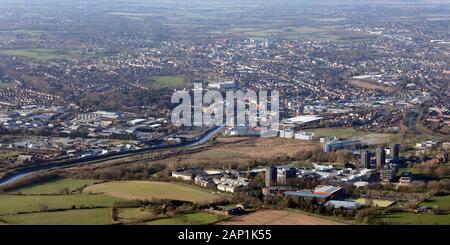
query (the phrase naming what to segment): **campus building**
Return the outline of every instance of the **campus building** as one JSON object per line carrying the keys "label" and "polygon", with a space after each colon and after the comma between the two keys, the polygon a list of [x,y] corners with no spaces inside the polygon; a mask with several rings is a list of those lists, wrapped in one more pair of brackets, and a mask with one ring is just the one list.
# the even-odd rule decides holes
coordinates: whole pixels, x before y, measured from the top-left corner
{"label": "campus building", "polygon": [[265,183],[266,187],[270,187],[274,185],[277,181],[277,168],[275,167],[267,167],[265,173]]}
{"label": "campus building", "polygon": [[296,191],[288,191],[283,194],[288,197],[299,197],[309,199],[315,199],[319,202],[324,203],[330,200],[341,199],[344,195],[344,190],[342,187],[330,186],[318,186],[312,191],[308,190]]}
{"label": "campus building", "polygon": [[392,144],[391,151],[391,156],[393,159],[397,159],[399,158],[400,150],[400,144],[394,144],[393,146]]}
{"label": "campus building", "polygon": [[369,169],[371,166],[371,153],[369,151],[365,150],[361,151],[361,164],[362,168],[364,168]]}

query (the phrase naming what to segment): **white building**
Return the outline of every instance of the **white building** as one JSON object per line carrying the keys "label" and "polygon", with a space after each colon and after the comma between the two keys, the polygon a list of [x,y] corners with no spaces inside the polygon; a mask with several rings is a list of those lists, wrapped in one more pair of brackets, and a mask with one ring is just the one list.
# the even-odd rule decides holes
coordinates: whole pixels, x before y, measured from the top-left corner
{"label": "white building", "polygon": [[295,132],[294,138],[300,140],[312,141],[314,136],[314,133],[308,132],[297,132],[296,134]]}
{"label": "white building", "polygon": [[209,83],[208,86],[209,88],[214,89],[233,89],[237,87],[237,85],[235,81],[231,80],[232,81],[213,82]]}

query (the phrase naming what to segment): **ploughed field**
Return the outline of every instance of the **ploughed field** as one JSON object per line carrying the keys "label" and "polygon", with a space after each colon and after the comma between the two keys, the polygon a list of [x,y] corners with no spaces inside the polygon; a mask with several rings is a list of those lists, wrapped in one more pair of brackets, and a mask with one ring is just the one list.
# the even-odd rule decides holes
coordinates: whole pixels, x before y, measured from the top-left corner
{"label": "ploughed field", "polygon": [[342,225],[343,223],[326,219],[299,213],[282,210],[260,210],[247,215],[239,216],[226,221],[221,222],[218,224],[225,225]]}

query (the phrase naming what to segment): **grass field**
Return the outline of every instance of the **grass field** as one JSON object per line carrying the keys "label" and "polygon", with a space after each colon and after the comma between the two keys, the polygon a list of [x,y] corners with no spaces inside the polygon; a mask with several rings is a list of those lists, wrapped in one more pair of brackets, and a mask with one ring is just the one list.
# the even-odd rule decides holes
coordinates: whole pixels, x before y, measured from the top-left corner
{"label": "grass field", "polygon": [[350,84],[355,86],[358,87],[373,90],[380,90],[386,92],[392,92],[393,89],[383,84],[361,80],[359,80],[353,79],[349,81]]}
{"label": "grass field", "polygon": [[120,221],[125,222],[130,222],[134,220],[144,219],[150,217],[154,215],[148,210],[146,210],[139,208],[120,208],[119,211],[118,216]]}
{"label": "grass field", "polygon": [[150,80],[152,83],[156,83],[157,86],[162,87],[176,88],[181,87],[185,84],[185,79],[183,76],[177,75],[179,76],[154,76],[150,78]]}
{"label": "grass field", "polygon": [[0,214],[14,214],[20,212],[28,212],[41,211],[45,205],[48,210],[55,209],[70,209],[74,205],[77,207],[85,206],[86,207],[102,206],[103,207],[111,207],[115,201],[120,200],[117,198],[108,196],[100,195],[66,195],[32,196],[8,195],[0,195]]}
{"label": "grass field", "polygon": [[43,183],[35,185],[25,187],[8,192],[11,193],[34,194],[60,194],[61,189],[66,188],[70,189],[68,191],[73,191],[84,186],[91,185],[98,181],[94,180],[76,179],[62,179],[54,181]]}
{"label": "grass field", "polygon": [[434,196],[421,203],[419,205],[426,206],[436,207],[435,206],[442,208],[450,208],[450,195],[446,195],[448,196]]}
{"label": "grass field", "polygon": [[320,128],[311,130],[317,138],[324,136],[335,136],[339,138],[346,139],[356,139],[360,140],[364,143],[369,145],[378,144],[389,143],[395,134],[388,134],[378,133],[359,131],[352,128]]}
{"label": "grass field", "polygon": [[363,132],[360,132],[352,128],[319,128],[313,130],[315,137],[329,136],[333,135],[339,138],[350,138],[363,135],[367,133]]}
{"label": "grass field", "polygon": [[100,193],[104,193],[109,196],[127,199],[139,199],[143,200],[148,199],[171,199],[182,200],[200,203],[213,201],[221,197],[209,192],[186,185],[173,183],[161,182],[139,181],[114,181],[93,185],[85,188],[84,192]]}
{"label": "grass field", "polygon": [[1,82],[0,80],[0,89],[12,89],[16,87],[16,83],[10,82]]}
{"label": "grass field", "polygon": [[110,224],[112,223],[110,209],[108,208],[101,208],[99,209],[92,209],[74,210],[51,212],[34,213],[26,214],[14,215],[0,216],[0,219],[4,221],[9,224],[22,225],[99,225]]}
{"label": "grass field", "polygon": [[195,212],[197,213],[192,213],[184,214],[171,218],[164,218],[151,221],[145,223],[145,224],[150,225],[205,225],[214,223],[219,221],[223,219],[223,217],[218,215],[201,212]]}
{"label": "grass field", "polygon": [[178,218],[161,218],[163,219],[159,219],[151,221],[144,223],[147,225],[185,225],[186,223],[182,220]]}
{"label": "grass field", "polygon": [[13,49],[9,50],[0,50],[0,54],[2,54],[12,56],[20,56],[38,60],[45,61],[57,59],[70,58],[78,57],[81,55],[79,52],[72,50],[68,50],[48,49]]}
{"label": "grass field", "polygon": [[404,212],[400,213],[392,213],[385,215],[381,215],[375,219],[381,222],[385,222],[389,224],[400,225],[402,224],[407,225],[450,225],[450,214],[442,215],[437,215],[430,213],[413,213]]}

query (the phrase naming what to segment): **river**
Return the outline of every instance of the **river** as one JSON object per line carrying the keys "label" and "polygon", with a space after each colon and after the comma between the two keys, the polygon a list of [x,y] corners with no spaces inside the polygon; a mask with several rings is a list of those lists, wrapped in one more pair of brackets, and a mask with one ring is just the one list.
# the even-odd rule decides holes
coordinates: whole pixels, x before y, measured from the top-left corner
{"label": "river", "polygon": [[[146,148],[138,151],[130,152],[127,151],[120,154],[115,155],[115,157],[129,157],[124,155],[136,154],[148,151],[156,150],[165,148],[165,149],[181,147],[189,147],[201,145],[207,142],[221,131],[225,126],[216,126],[207,131],[202,135],[195,139],[191,142],[181,144],[171,145],[160,145]],[[20,173],[8,176],[8,177],[0,179],[0,187],[8,185],[20,180],[29,175],[50,169],[64,168],[71,167],[89,162],[93,162],[98,163],[98,161],[94,161],[97,159],[89,158],[84,161],[82,160],[73,164],[57,167],[43,167],[42,169],[30,170],[26,170]],[[110,158],[106,158],[103,160],[110,160]]]}

